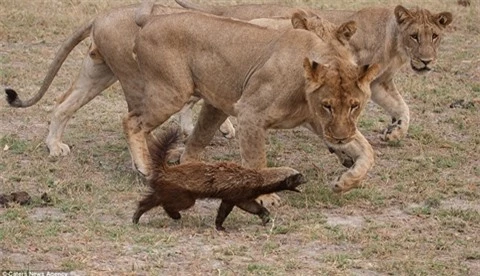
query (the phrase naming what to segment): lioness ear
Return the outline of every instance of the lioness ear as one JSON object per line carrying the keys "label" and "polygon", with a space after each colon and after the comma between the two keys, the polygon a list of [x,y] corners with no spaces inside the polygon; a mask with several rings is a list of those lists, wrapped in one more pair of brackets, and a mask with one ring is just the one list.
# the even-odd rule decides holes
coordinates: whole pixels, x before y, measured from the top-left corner
{"label": "lioness ear", "polygon": [[307,81],[309,86],[310,86],[307,92],[307,93],[312,92],[318,88],[323,85],[326,69],[327,71],[327,67],[318,63],[315,61],[310,62],[309,58],[305,58],[303,64],[305,72],[305,77]]}
{"label": "lioness ear", "polygon": [[376,63],[369,66],[365,66],[362,70],[364,71],[359,79],[359,84],[362,85],[370,85],[370,84],[375,78],[379,72],[380,70],[380,65]]}
{"label": "lioness ear", "polygon": [[296,29],[303,29],[308,30],[307,21],[307,16],[306,12],[300,9],[299,10],[295,12],[292,16],[291,20],[293,28]]}
{"label": "lioness ear", "polygon": [[440,27],[444,28],[450,24],[453,20],[453,15],[449,12],[444,12],[434,15],[435,20]]}
{"label": "lioness ear", "polygon": [[411,18],[412,16],[409,10],[404,7],[400,5],[399,5],[394,9],[394,13],[398,24],[402,24],[403,23],[407,20]]}
{"label": "lioness ear", "polygon": [[336,34],[337,39],[341,41],[349,41],[350,39],[355,33],[357,29],[356,22],[354,21],[351,21],[344,23],[337,29]]}

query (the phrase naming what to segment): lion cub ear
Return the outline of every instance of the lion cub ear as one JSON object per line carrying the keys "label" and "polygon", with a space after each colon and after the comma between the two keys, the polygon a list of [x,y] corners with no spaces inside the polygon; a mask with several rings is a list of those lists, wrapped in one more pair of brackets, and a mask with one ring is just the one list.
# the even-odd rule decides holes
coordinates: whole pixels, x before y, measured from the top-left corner
{"label": "lion cub ear", "polygon": [[304,58],[303,66],[305,71],[305,76],[307,83],[307,93],[310,93],[322,86],[325,80],[325,74],[327,70],[327,67],[314,61],[310,61],[308,57]]}
{"label": "lion cub ear", "polygon": [[336,32],[336,36],[338,40],[344,42],[348,42],[352,36],[356,33],[357,29],[357,26],[355,21],[351,21],[344,23],[339,27],[338,28]]}
{"label": "lion cub ear", "polygon": [[433,16],[433,19],[434,17],[436,23],[441,27],[444,28],[450,24],[453,20],[453,15],[449,12],[443,12]]}

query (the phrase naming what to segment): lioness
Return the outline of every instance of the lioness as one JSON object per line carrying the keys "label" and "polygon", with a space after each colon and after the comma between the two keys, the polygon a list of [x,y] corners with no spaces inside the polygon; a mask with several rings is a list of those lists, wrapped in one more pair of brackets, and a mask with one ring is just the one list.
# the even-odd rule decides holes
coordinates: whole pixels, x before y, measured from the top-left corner
{"label": "lioness", "polygon": [[[138,105],[142,100],[143,82],[135,62],[132,57],[133,40],[138,28],[134,21],[136,5],[118,8],[99,15],[79,28],[61,45],[54,58],[39,90],[32,98],[25,101],[20,100],[14,90],[6,88],[8,102],[15,107],[30,107],[42,99],[63,63],[73,49],[82,41],[90,36],[91,45],[84,59],[82,67],[76,79],[65,93],[57,98],[56,103],[50,123],[46,142],[51,156],[67,155],[70,151],[69,146],[62,142],[63,133],[68,122],[75,112],[118,80],[122,86],[129,110]],[[191,119],[190,110],[184,109],[181,113],[180,122],[186,133],[191,132]],[[155,5],[152,14],[166,14],[186,11],[180,8],[173,8]],[[225,136],[229,138],[234,136],[235,131],[230,122],[226,122],[220,129]]]}
{"label": "lioness", "polygon": [[[431,71],[437,60],[437,52],[444,30],[452,21],[452,14],[449,12],[433,13],[425,9],[415,8],[411,10],[399,5],[393,10],[386,8],[366,8],[357,12],[347,11],[334,11],[314,9],[305,9],[310,12],[335,23],[339,23],[351,20],[357,22],[358,30],[350,40],[350,44],[354,51],[360,65],[378,63],[381,67],[381,72],[371,84],[372,100],[388,112],[392,118],[392,122],[383,132],[383,139],[387,141],[394,141],[403,138],[407,133],[410,120],[409,109],[403,98],[394,85],[393,77],[403,65],[409,63],[414,72],[421,74]],[[298,9],[290,7],[264,4],[260,5],[216,6],[200,5],[182,0],[176,0],[182,7],[218,15],[246,20],[269,17],[289,17]]]}
{"label": "lioness", "polygon": [[358,67],[345,44],[355,31],[352,21],[342,25],[336,31],[336,37],[325,42],[312,32],[301,29],[293,29],[283,32],[229,19],[199,14],[173,14],[162,16],[152,16],[138,33],[135,42],[134,50],[140,70],[145,80],[144,98],[150,99],[128,113],[128,118],[124,121],[131,153],[138,166],[147,168],[149,158],[146,141],[151,131],[180,109],[195,92],[205,100],[196,126],[188,140],[181,162],[198,160],[199,154],[213,137],[214,130],[230,115],[237,117],[242,165],[256,170],[266,166],[265,146],[266,130],[270,128],[292,128],[305,123],[310,125],[312,130],[321,137],[330,148],[347,153],[354,163],[335,183],[335,191],[347,191],[359,184],[373,164],[374,157],[372,148],[356,127],[356,122],[370,95],[369,84],[378,72],[378,65]]}

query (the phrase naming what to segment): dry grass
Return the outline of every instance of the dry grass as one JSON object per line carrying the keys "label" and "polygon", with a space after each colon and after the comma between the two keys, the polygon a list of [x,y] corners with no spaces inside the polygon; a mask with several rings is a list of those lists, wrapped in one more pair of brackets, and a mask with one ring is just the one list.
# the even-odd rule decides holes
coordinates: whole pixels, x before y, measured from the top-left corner
{"label": "dry grass", "polygon": [[[378,139],[379,132],[390,118],[374,104],[369,104],[360,124],[362,130],[377,151],[378,159],[363,188],[341,196],[332,193],[326,185],[343,169],[316,137],[303,129],[270,132],[268,154],[270,164],[292,166],[304,172],[310,180],[302,194],[283,194],[284,206],[271,209],[275,221],[263,228],[257,218],[235,210],[224,224],[230,231],[226,234],[215,231],[213,222],[218,202],[200,201],[177,222],[171,220],[159,209],[147,213],[139,226],[131,225],[131,218],[137,201],[145,190],[142,180],[130,169],[130,160],[120,121],[127,108],[117,84],[79,111],[68,126],[64,140],[74,148],[69,156],[56,159],[50,158],[43,143],[55,97],[65,90],[77,74],[87,43],[76,48],[64,65],[45,98],[36,106],[23,110],[9,108],[4,101],[0,101],[0,194],[23,190],[34,196],[32,205],[0,209],[0,269],[50,269],[74,271],[80,274],[137,274],[298,275],[476,275],[480,269],[480,135],[478,130],[480,98],[480,44],[479,9],[476,1],[469,7],[461,7],[454,1],[381,1],[386,6],[402,3],[408,6],[418,5],[437,11],[447,10],[454,13],[455,20],[439,52],[439,63],[434,72],[424,77],[413,74],[407,68],[398,75],[397,84],[411,109],[412,121],[408,139],[396,144],[385,144]],[[58,46],[79,24],[103,10],[138,1],[48,0],[0,0],[0,83],[17,88],[24,96],[35,93]],[[239,160],[237,141],[226,140],[218,136],[207,150],[207,160]],[[380,1],[290,1],[294,5],[354,9],[376,4]],[[477,103],[467,108],[449,108],[450,104],[461,99]],[[44,191],[52,197],[51,205],[44,206],[39,198]],[[223,4],[258,1],[212,1]],[[165,1],[167,5],[174,5],[173,1]]]}

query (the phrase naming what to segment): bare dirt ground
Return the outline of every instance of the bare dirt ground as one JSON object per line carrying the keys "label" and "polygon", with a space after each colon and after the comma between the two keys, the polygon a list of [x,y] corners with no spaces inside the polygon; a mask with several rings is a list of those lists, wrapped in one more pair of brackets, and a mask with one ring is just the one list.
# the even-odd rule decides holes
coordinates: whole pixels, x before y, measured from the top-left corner
{"label": "bare dirt ground", "polygon": [[[160,208],[147,213],[138,226],[132,225],[131,218],[137,202],[146,190],[142,179],[131,168],[128,150],[121,127],[121,119],[127,109],[120,87],[117,83],[79,111],[68,125],[64,139],[72,148],[71,155],[50,159],[44,142],[55,97],[64,92],[75,78],[87,48],[88,41],[77,47],[66,61],[46,96],[39,104],[27,109],[13,109],[0,100],[0,194],[23,190],[33,196],[31,205],[0,208],[0,270],[63,270],[78,275],[103,275],[110,272],[121,275],[471,275],[480,274],[480,33],[478,0],[467,7],[457,5],[457,1],[380,1],[376,0],[304,1],[280,1],[276,3],[332,9],[358,9],[365,6],[405,4],[408,8],[417,5],[437,12],[448,11],[454,13],[454,22],[448,30],[439,52],[439,61],[434,71],[426,76],[417,76],[406,67],[397,77],[396,82],[411,110],[412,122],[408,137],[400,143],[388,144],[379,140],[379,133],[390,119],[377,105],[370,103],[362,116],[360,128],[376,150],[377,160],[363,188],[341,195],[332,193],[328,184],[344,170],[318,138],[305,129],[271,131],[268,140],[268,159],[271,166],[291,166],[303,172],[309,179],[301,194],[283,193],[283,206],[270,209],[274,221],[264,227],[257,218],[235,209],[225,223],[228,233],[214,231],[214,219],[218,202],[205,199],[183,214],[182,221],[171,221]],[[59,44],[80,24],[103,10],[138,2],[131,0],[68,0],[0,0],[0,83],[17,89],[24,99],[36,92]],[[237,142],[217,135],[206,151],[205,160],[240,160]],[[224,5],[257,1],[207,1]],[[52,199],[47,205],[39,198],[45,191]],[[156,2],[174,6],[174,0]],[[450,108],[451,104],[460,100],[465,103]]]}

